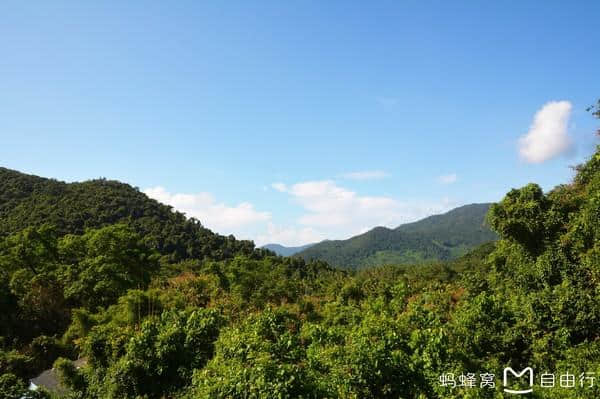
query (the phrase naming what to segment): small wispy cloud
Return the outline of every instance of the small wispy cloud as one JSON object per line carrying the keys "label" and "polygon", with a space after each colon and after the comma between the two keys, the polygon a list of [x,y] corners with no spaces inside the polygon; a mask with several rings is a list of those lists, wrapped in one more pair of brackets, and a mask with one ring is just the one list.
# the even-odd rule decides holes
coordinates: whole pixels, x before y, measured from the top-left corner
{"label": "small wispy cloud", "polygon": [[452,173],[450,174],[442,175],[437,177],[438,182],[442,184],[446,184],[446,185],[455,183],[458,179],[458,177],[456,173]]}
{"label": "small wispy cloud", "polygon": [[384,171],[380,170],[372,170],[370,171],[359,171],[346,173],[341,175],[344,179],[359,180],[370,180],[381,179],[386,178],[390,176],[390,174]]}
{"label": "small wispy cloud", "polygon": [[571,103],[567,101],[554,101],[546,104],[535,114],[533,122],[528,132],[520,138],[518,143],[520,156],[528,163],[540,163],[560,155],[568,152],[572,147],[572,141],[568,134],[568,123],[572,107]]}
{"label": "small wispy cloud", "polygon": [[271,186],[274,189],[280,192],[286,192],[287,188],[287,186],[283,183],[278,182],[276,183],[272,183]]}
{"label": "small wispy cloud", "polygon": [[257,236],[256,237],[256,243],[259,245],[263,245],[269,243],[276,243],[287,246],[297,246],[306,244],[320,242],[328,237],[322,232],[311,227],[301,226],[282,226],[269,222],[265,231]]}
{"label": "small wispy cloud", "polygon": [[271,213],[256,210],[252,204],[247,202],[242,202],[234,206],[229,206],[223,203],[217,202],[212,194],[208,193],[172,193],[160,186],[147,188],[143,191],[147,196],[165,204],[169,205],[179,211],[184,213],[189,217],[193,217],[199,220],[205,226],[217,232],[229,234],[237,231],[244,226],[259,224],[267,222],[271,220]]}

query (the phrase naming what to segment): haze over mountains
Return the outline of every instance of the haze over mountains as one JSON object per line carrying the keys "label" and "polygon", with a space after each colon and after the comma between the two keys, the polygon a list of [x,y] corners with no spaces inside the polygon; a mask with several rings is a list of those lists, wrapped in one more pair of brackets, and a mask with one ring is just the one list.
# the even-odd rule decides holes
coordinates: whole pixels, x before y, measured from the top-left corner
{"label": "haze over mountains", "polygon": [[354,269],[389,264],[421,263],[428,261],[453,259],[486,242],[496,240],[497,236],[485,223],[485,216],[491,204],[485,203],[461,206],[441,215],[430,216],[419,221],[402,225],[394,229],[383,227],[377,227],[365,233],[346,240],[323,241],[295,254],[307,260],[312,259],[323,260],[336,267]]}
{"label": "haze over mountains", "polygon": [[281,256],[291,256],[299,252],[309,248],[316,243],[312,243],[300,246],[291,247],[287,247],[279,244],[272,243],[268,244],[262,246],[261,248],[267,249],[272,251]]}

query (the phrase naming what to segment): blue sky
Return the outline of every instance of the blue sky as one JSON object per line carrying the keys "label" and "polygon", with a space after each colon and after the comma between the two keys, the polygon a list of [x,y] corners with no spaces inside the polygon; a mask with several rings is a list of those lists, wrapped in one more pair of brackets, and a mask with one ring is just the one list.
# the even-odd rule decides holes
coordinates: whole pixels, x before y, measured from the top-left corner
{"label": "blue sky", "polygon": [[303,1],[279,2],[31,2],[13,1],[0,4],[0,166],[69,181],[103,177],[125,181],[199,219],[211,229],[264,243],[301,244],[325,238],[345,238],[380,224],[393,226],[466,203],[500,200],[506,191],[533,181],[548,189],[571,178],[569,166],[582,161],[594,151],[596,122],[584,109],[600,98],[600,56],[597,49],[599,2],[462,2],[345,2]]}

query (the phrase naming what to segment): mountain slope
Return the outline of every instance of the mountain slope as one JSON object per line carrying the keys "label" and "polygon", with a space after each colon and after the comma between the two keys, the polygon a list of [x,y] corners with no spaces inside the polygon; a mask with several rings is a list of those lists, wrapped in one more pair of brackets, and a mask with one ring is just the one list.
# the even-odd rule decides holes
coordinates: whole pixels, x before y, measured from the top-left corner
{"label": "mountain slope", "polygon": [[281,256],[290,256],[309,248],[315,244],[313,243],[295,247],[287,247],[279,244],[275,244],[267,244],[261,247],[262,248],[267,249]]}
{"label": "mountain slope", "polygon": [[227,259],[239,254],[261,256],[265,250],[255,250],[253,242],[236,240],[233,236],[226,237],[216,234],[202,226],[199,221],[186,218],[182,213],[174,212],[172,208],[149,198],[136,188],[124,183],[102,179],[92,180],[79,183],[68,183],[26,174],[0,167],[0,238],[31,226],[39,226],[47,222],[55,227],[59,236],[71,233],[81,234],[87,229],[100,227],[123,222],[129,224],[144,237],[147,244],[163,255],[167,261],[173,262],[189,258],[200,259]]}
{"label": "mountain slope", "polygon": [[333,266],[353,269],[395,263],[418,263],[433,260],[444,260],[453,259],[465,253],[469,250],[485,242],[496,240],[496,235],[484,224],[485,216],[491,204],[471,204],[454,209],[444,214],[431,216],[416,222],[402,225],[394,229],[383,227],[377,227],[365,233],[346,240],[327,241],[319,243],[296,254],[305,259],[317,259],[326,261]]}

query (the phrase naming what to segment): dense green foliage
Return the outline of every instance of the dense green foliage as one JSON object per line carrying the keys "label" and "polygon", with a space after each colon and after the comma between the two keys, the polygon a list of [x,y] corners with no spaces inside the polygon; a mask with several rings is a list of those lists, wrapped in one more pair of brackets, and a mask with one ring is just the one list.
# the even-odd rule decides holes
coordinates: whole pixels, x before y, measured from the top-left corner
{"label": "dense green foliage", "polygon": [[[367,268],[354,273],[330,268],[326,263],[279,257],[269,252],[240,250],[247,244],[214,238],[226,247],[232,245],[240,251],[195,252],[193,248],[175,256],[141,234],[139,221],[129,216],[82,230],[66,231],[74,219],[65,216],[66,222],[50,218],[56,225],[40,223],[41,214],[28,220],[24,197],[4,197],[2,219],[11,223],[0,241],[0,398],[50,398],[51,393],[25,391],[30,377],[53,365],[71,399],[196,398],[278,398],[502,398],[502,370],[509,366],[519,370],[531,365],[537,375],[532,398],[599,398],[600,387],[580,383],[581,372],[600,373],[600,146],[587,162],[577,167],[573,181],[545,193],[535,184],[512,190],[498,203],[491,206],[487,215],[488,223],[501,239],[480,246],[462,257],[444,262]],[[456,375],[494,373],[495,387],[442,387],[439,377],[448,373]],[[544,372],[567,373],[577,376],[573,388],[540,389],[538,376]],[[435,221],[407,226],[402,234],[420,234],[444,223]],[[460,246],[463,238],[439,237],[439,244]],[[87,364],[77,369],[70,359],[87,358]],[[170,227],[172,211],[159,221]],[[56,216],[58,204],[45,211]]]}
{"label": "dense green foliage", "polygon": [[[202,367],[213,355],[213,345],[224,322],[240,312],[273,304],[297,301],[313,289],[306,281],[320,286],[320,281],[336,273],[320,262],[307,263],[298,259],[276,257],[267,251],[252,251],[223,261],[219,252],[212,258],[205,256],[176,263],[169,262],[137,232],[135,223],[120,223],[87,230],[82,234],[60,234],[52,225],[31,226],[0,239],[0,389],[1,397],[22,397],[27,379],[50,367],[56,359],[85,356],[97,374],[83,376],[66,361],[60,359],[54,367],[66,376],[64,383],[93,397],[135,397],[141,395],[155,396],[156,391],[173,392],[188,385],[193,371]],[[142,347],[157,340],[152,349]],[[27,395],[44,397],[43,391]],[[189,362],[186,373],[180,364]]]}
{"label": "dense green foliage", "polygon": [[377,227],[365,233],[346,240],[324,241],[301,251],[297,255],[305,259],[316,259],[323,260],[336,267],[356,269],[391,264],[411,264],[432,261],[453,259],[486,242],[497,239],[496,234],[483,222],[490,204],[472,204],[457,208],[444,214],[431,216],[417,222],[402,225],[394,229],[390,229],[383,227]]}

